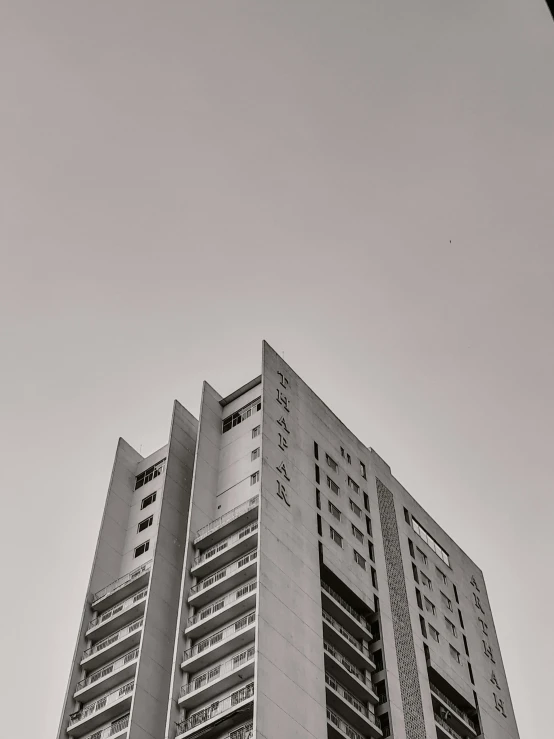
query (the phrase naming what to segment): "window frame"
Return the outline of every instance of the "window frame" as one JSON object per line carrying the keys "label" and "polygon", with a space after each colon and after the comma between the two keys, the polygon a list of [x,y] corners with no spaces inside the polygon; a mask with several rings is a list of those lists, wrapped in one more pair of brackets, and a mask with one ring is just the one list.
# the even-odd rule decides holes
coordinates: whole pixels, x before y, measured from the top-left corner
{"label": "window frame", "polygon": [[[144,510],[147,507],[155,502],[157,498],[157,491],[153,491],[153,492],[143,498],[141,502],[140,510]],[[150,499],[146,504],[145,501],[149,499]]]}
{"label": "window frame", "polygon": [[339,465],[335,461],[328,453],[325,453],[326,461],[327,465],[336,473],[339,469]]}
{"label": "window frame", "polygon": [[[134,552],[134,559],[138,558],[144,554],[149,551],[150,545],[150,539],[149,539],[135,547]],[[140,549],[143,548],[141,552],[137,553],[139,549]]]}
{"label": "window frame", "polygon": [[[140,533],[148,528],[153,525],[153,514],[150,515],[138,523],[137,528],[137,533]],[[145,524],[144,526],[142,525]]]}
{"label": "window frame", "polygon": [[362,510],[356,503],[349,498],[349,503],[350,509],[357,517],[361,519],[363,511]]}
{"label": "window frame", "polygon": [[252,429],[252,439],[254,439],[258,437],[260,435],[261,431],[261,426],[259,423],[257,426]]}
{"label": "window frame", "polygon": [[328,474],[327,477],[327,484],[330,490],[336,494],[337,495],[341,494],[340,493],[340,488]]}
{"label": "window frame", "polygon": [[260,473],[258,469],[257,471],[256,471],[250,475],[250,486],[252,486],[258,483],[260,479]]}
{"label": "window frame", "polygon": [[251,463],[260,457],[260,447],[258,447],[251,451]]}
{"label": "window frame", "polygon": [[363,532],[356,527],[352,522],[351,524],[352,534],[357,541],[362,544],[364,543],[364,537]]}
{"label": "window frame", "polygon": [[329,524],[330,533],[330,537],[336,544],[340,546],[341,549],[343,549],[343,538],[338,531],[331,526]]}
{"label": "window frame", "polygon": [[328,501],[328,508],[329,512],[337,521],[341,522],[342,520],[342,514],[340,510],[329,500]]}
{"label": "window frame", "polygon": [[360,486],[349,476],[347,476],[347,483],[349,488],[359,495],[360,493]]}
{"label": "window frame", "polygon": [[355,549],[353,549],[353,551],[354,561],[365,571],[367,570],[366,563],[366,559]]}

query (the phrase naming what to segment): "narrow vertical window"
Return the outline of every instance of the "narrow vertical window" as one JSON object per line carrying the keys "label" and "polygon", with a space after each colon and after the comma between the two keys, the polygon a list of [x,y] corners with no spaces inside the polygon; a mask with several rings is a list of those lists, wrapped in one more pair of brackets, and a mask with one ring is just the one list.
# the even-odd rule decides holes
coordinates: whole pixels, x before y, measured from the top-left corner
{"label": "narrow vertical window", "polygon": [[252,429],[252,440],[260,435],[260,424]]}
{"label": "narrow vertical window", "polygon": [[314,456],[317,461],[319,458],[318,444],[314,441]]}
{"label": "narrow vertical window", "polygon": [[260,454],[260,447],[259,447],[251,451],[251,461],[253,461],[259,458]]}
{"label": "narrow vertical window", "polygon": [[251,475],[250,478],[250,484],[251,486],[259,482],[259,471],[257,471]]}

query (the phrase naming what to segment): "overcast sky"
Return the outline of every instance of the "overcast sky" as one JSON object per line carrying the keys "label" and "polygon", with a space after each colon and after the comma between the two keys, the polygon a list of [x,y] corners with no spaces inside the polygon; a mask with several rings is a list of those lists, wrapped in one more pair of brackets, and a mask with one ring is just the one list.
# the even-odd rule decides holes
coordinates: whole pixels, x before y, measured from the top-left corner
{"label": "overcast sky", "polygon": [[544,0],[232,0],[79,2],[0,0],[0,206],[2,363],[3,535],[2,663],[1,686],[3,735],[53,739],[57,726],[118,436],[146,454],[165,444],[175,397],[197,416],[203,379],[225,395],[259,373],[264,337],[358,436],[390,463],[393,473],[480,566],[485,574],[522,739],[546,738],[552,734],[552,534],[553,338],[554,26]]}

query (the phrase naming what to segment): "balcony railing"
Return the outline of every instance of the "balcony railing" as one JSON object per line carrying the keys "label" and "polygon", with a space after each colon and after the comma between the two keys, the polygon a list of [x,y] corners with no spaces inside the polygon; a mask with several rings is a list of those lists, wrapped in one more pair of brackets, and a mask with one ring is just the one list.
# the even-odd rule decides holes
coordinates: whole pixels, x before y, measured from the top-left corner
{"label": "balcony railing", "polygon": [[368,649],[363,645],[361,641],[357,639],[352,635],[340,624],[331,616],[326,611],[322,611],[323,619],[333,626],[333,627],[340,632],[342,636],[360,652],[370,659],[371,659]]}
{"label": "balcony railing", "polygon": [[190,588],[190,594],[192,595],[202,591],[216,582],[230,575],[239,570],[257,558],[257,551],[255,550],[233,562],[215,573],[204,579]]}
{"label": "balcony railing", "polygon": [[129,714],[106,727],[85,736],[83,739],[107,739],[122,731],[128,727],[129,723]]}
{"label": "balcony railing", "polygon": [[254,682],[231,694],[226,698],[220,701],[213,701],[209,707],[195,713],[188,718],[177,724],[177,735],[182,734],[196,727],[217,716],[235,706],[239,705],[253,696],[254,692]]}
{"label": "balcony railing", "polygon": [[464,711],[454,704],[452,700],[450,699],[443,693],[433,684],[430,684],[431,691],[435,694],[450,707],[453,712],[464,721],[469,724],[474,731],[478,734],[478,728],[474,722]]}
{"label": "balcony railing", "polygon": [[134,680],[125,685],[89,704],[79,711],[70,715],[69,726],[70,726],[100,711],[116,702],[123,697],[130,694],[134,688]]}
{"label": "balcony railing", "polygon": [[365,684],[371,687],[371,682],[367,680],[363,672],[359,668],[354,665],[336,649],[336,648],[326,641],[324,641],[324,650],[333,656],[336,660],[340,662],[347,671],[356,677]]}
{"label": "balcony railing", "polygon": [[146,597],[148,591],[148,587],[145,588],[126,600],[101,614],[101,615],[91,620],[89,623],[88,629],[92,628],[110,619],[119,613],[129,609],[138,602],[142,600]]}
{"label": "balcony railing", "polygon": [[138,647],[125,655],[103,667],[101,670],[91,673],[91,675],[77,683],[76,688],[76,692],[118,670],[138,658],[139,651]]}
{"label": "balcony railing", "polygon": [[258,505],[259,496],[256,495],[233,509],[229,511],[197,531],[194,544],[202,538],[247,512],[250,509]]}
{"label": "balcony railing", "polygon": [[346,700],[357,710],[367,718],[373,717],[373,714],[370,714],[366,706],[360,701],[333,677],[327,673],[325,675],[325,682]]}
{"label": "balcony railing", "polygon": [[152,559],[134,570],[119,578],[92,595],[92,603],[95,602],[130,582],[151,569],[152,565]]}
{"label": "balcony railing", "polygon": [[439,724],[444,731],[449,734],[455,739],[463,739],[463,737],[456,731],[445,721],[437,714],[435,712],[434,716],[435,722]]}
{"label": "balcony railing", "polygon": [[225,735],[222,739],[253,739],[254,735],[253,730],[253,724],[251,721]]}
{"label": "balcony railing", "polygon": [[346,610],[348,611],[353,618],[361,624],[364,628],[368,629],[366,620],[362,617],[360,613],[351,606],[338,594],[325,582],[321,579],[321,585],[324,590],[336,601]]}
{"label": "balcony railing", "polygon": [[145,619],[141,618],[117,632],[98,642],[92,647],[83,652],[83,658],[89,657],[93,654],[106,648],[112,644],[124,638],[138,629],[142,627],[144,620]]}
{"label": "balcony railing", "polygon": [[236,655],[232,658],[217,665],[195,678],[190,682],[182,686],[180,693],[180,698],[192,692],[200,689],[217,680],[225,675],[230,673],[254,657],[255,651],[254,647],[251,647]]}
{"label": "balcony railing", "polygon": [[222,599],[200,610],[188,619],[187,624],[189,626],[193,625],[201,621],[215,613],[223,609],[230,604],[240,599],[246,595],[256,590],[257,586],[257,580],[249,582],[227,595]]}
{"label": "balcony railing", "polygon": [[212,547],[195,558],[192,565],[193,567],[197,566],[218,554],[222,551],[231,547],[236,543],[253,532],[257,531],[258,527],[258,522],[254,521]]}
{"label": "balcony railing", "polygon": [[328,708],[327,709],[327,719],[351,739],[365,739],[362,735],[341,718]]}
{"label": "balcony railing", "polygon": [[255,611],[238,620],[224,629],[194,645],[191,649],[185,650],[183,654],[183,662],[196,655],[201,653],[212,646],[227,640],[235,634],[255,622]]}

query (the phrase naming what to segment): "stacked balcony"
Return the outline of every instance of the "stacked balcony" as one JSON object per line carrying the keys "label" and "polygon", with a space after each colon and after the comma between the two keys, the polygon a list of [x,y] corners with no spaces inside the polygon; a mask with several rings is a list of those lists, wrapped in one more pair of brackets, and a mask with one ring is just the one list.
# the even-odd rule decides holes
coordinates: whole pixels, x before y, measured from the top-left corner
{"label": "stacked balcony", "polygon": [[478,736],[479,732],[478,726],[474,722],[463,709],[458,706],[439,689],[432,683],[430,683],[431,694],[438,739],[472,739]]}
{"label": "stacked balcony", "polygon": [[127,730],[129,726],[129,714],[124,716],[113,721],[85,736],[81,739],[125,739],[127,736]]}
{"label": "stacked balcony", "polygon": [[78,711],[70,715],[69,725],[67,731],[70,736],[81,737],[103,725],[107,722],[129,712],[134,688],[134,679],[104,694],[100,697],[86,704]]}
{"label": "stacked balcony", "polygon": [[195,675],[189,682],[182,686],[178,700],[179,704],[189,710],[203,702],[210,700],[215,696],[233,687],[244,680],[253,677],[255,648],[251,646],[242,650],[229,659],[222,660],[216,664],[212,664],[209,668]]}
{"label": "stacked balcony", "polygon": [[192,713],[185,719],[177,724],[176,739],[183,739],[198,734],[205,738],[215,736],[228,726],[234,723],[237,715],[243,717],[246,712],[253,714],[254,682],[250,682],[221,700],[215,700],[208,706],[198,711]]}

